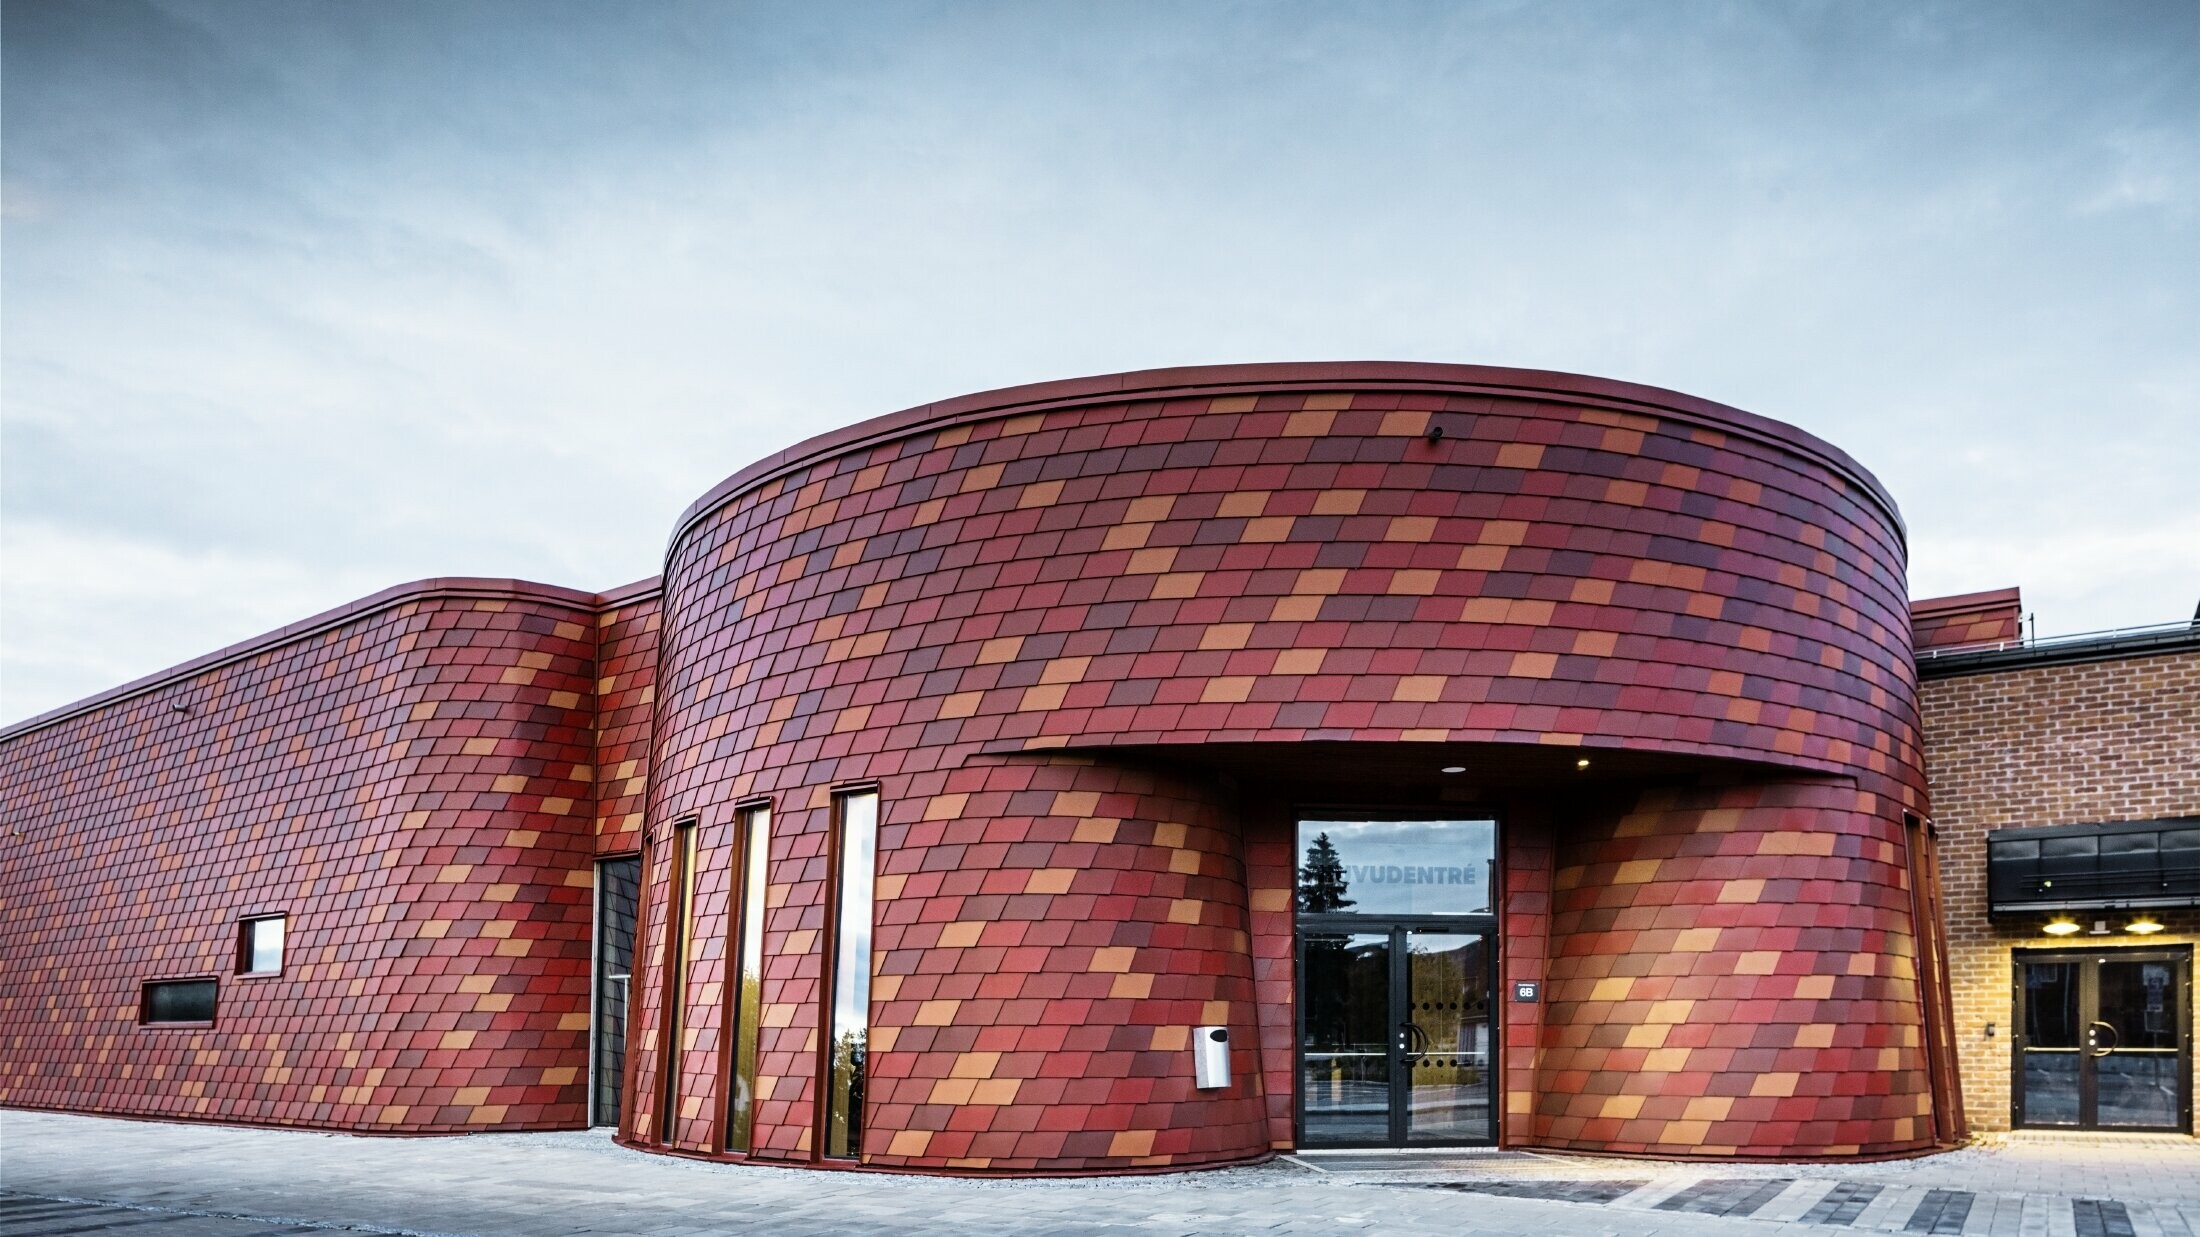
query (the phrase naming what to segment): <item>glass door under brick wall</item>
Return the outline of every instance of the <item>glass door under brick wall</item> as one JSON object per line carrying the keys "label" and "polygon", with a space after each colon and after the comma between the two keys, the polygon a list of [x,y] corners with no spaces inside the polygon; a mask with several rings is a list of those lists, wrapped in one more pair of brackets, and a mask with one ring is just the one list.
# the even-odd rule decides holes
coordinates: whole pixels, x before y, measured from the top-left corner
{"label": "glass door under brick wall", "polygon": [[2014,1124],[2020,1128],[2190,1132],[2192,1107],[2191,953],[2188,947],[2168,950],[2016,951],[2012,1096]]}

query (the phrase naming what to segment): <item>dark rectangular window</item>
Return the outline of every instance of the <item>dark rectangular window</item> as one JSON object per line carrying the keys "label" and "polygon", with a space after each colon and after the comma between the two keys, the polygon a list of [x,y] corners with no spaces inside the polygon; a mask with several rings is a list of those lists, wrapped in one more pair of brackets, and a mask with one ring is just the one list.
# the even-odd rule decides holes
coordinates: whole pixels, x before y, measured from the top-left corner
{"label": "dark rectangular window", "polygon": [[741,901],[736,923],[735,955],[737,963],[734,1021],[734,1052],[728,1116],[727,1150],[749,1151],[753,1130],[758,1068],[764,921],[767,902],[771,809],[761,804],[740,810],[738,844],[742,849],[736,886]]}
{"label": "dark rectangular window", "polygon": [[240,925],[239,954],[239,973],[247,975],[276,975],[282,971],[287,919],[283,914],[244,919]]}
{"label": "dark rectangular window", "polygon": [[640,860],[632,858],[602,860],[597,864],[596,973],[593,1057],[593,1124],[617,1125],[624,1082],[630,977],[634,954],[636,914],[639,901]]}
{"label": "dark rectangular window", "polygon": [[148,981],[142,987],[140,1022],[147,1025],[170,1024],[206,1024],[215,1021],[217,982],[212,979],[178,980]]}
{"label": "dark rectangular window", "polygon": [[825,1156],[837,1158],[860,1158],[862,1143],[869,1006],[871,982],[873,913],[878,806],[877,792],[865,790],[839,795],[835,802],[838,821],[838,890],[830,1026],[831,1032]]}

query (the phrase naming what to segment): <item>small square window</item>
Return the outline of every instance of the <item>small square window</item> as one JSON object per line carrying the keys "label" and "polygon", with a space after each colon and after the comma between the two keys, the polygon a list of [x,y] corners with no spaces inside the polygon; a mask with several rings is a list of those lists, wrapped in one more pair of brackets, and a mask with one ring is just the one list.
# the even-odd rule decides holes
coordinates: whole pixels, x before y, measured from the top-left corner
{"label": "small square window", "polygon": [[246,919],[241,922],[238,968],[241,975],[272,975],[281,973],[283,965],[283,952],[286,930],[286,915],[276,915]]}
{"label": "small square window", "polygon": [[217,982],[212,979],[147,981],[142,987],[140,1022],[149,1025],[174,1024],[211,1024],[215,1017]]}

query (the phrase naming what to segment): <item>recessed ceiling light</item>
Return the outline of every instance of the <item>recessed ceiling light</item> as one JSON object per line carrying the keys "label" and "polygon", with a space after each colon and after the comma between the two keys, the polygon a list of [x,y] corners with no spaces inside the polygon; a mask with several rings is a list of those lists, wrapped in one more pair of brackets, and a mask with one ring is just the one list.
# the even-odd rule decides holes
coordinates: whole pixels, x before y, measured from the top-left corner
{"label": "recessed ceiling light", "polygon": [[2073,921],[2066,919],[2057,919],[2046,924],[2043,930],[2046,934],[2057,936],[2066,936],[2079,931],[2079,925]]}
{"label": "recessed ceiling light", "polygon": [[1579,758],[1576,763],[1576,769],[1586,769],[1590,767],[1591,761],[1587,758]]}
{"label": "recessed ceiling light", "polygon": [[1467,770],[1465,766],[1445,766],[1440,771],[1446,774],[1458,774],[1463,773]]}

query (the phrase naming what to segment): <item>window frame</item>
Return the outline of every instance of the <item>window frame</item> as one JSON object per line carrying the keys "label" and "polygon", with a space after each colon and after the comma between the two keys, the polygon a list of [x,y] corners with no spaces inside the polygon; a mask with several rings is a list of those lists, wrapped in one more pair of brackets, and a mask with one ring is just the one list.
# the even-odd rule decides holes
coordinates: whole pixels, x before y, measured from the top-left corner
{"label": "window frame", "polygon": [[667,920],[663,926],[665,946],[659,1002],[657,1111],[653,1114],[658,1144],[672,1149],[679,1146],[681,1088],[685,1054],[682,1047],[689,1023],[686,1007],[695,939],[693,929],[696,866],[699,858],[700,813],[688,813],[672,821],[669,832]]}
{"label": "window frame", "polygon": [[845,1154],[833,1154],[830,1149],[836,1134],[833,1035],[840,1011],[836,999],[845,928],[842,913],[847,873],[846,837],[848,800],[867,795],[873,800],[868,940],[872,943],[865,960],[867,971],[862,1016],[868,1040],[871,986],[875,980],[876,944],[878,904],[876,886],[881,858],[880,837],[885,827],[886,807],[881,784],[867,780],[833,787],[827,841],[826,935],[823,942],[824,980],[822,984],[819,1047],[816,1063],[813,1163],[863,1164],[861,1139],[867,1127],[868,1094],[855,1100],[854,1135]]}
{"label": "window frame", "polygon": [[[237,953],[234,974],[236,978],[245,979],[279,978],[287,969],[288,911],[262,913],[244,916],[238,920]],[[253,969],[253,937],[256,926],[271,921],[282,922],[282,940],[277,946],[277,964],[273,970]]]}
{"label": "window frame", "polygon": [[[193,1030],[213,1028],[217,1025],[220,1007],[220,993],[219,976],[211,974],[175,975],[140,980],[137,1026],[144,1029],[167,1030]],[[205,1020],[153,1020],[152,1015],[152,992],[156,987],[202,983],[213,988],[212,1016]]]}
{"label": "window frame", "polygon": [[[760,1077],[763,975],[769,958],[764,951],[765,925],[769,918],[770,850],[776,804],[772,796],[756,796],[737,801],[734,806],[725,959],[726,970],[721,1015],[719,1078],[721,1098],[717,1150],[720,1154],[747,1155],[753,1150],[759,1096],[753,1090]],[[743,1083],[752,1087],[747,1109],[735,1107]],[[756,989],[754,1008],[748,1008],[748,986],[752,962]]]}

